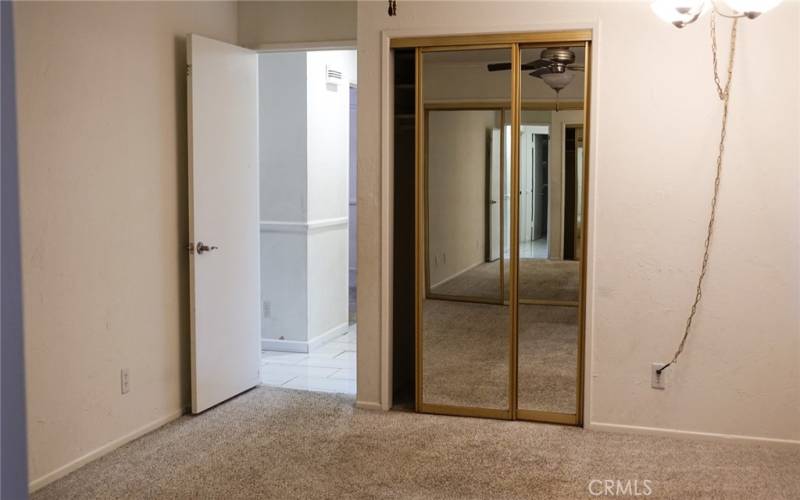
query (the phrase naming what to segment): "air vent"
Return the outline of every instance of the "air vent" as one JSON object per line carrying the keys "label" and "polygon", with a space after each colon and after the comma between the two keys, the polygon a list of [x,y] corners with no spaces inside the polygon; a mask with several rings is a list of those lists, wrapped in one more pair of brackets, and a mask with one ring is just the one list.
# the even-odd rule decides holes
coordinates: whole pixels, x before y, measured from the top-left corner
{"label": "air vent", "polygon": [[335,69],[330,66],[326,65],[326,84],[339,85],[343,79],[343,75],[341,71]]}

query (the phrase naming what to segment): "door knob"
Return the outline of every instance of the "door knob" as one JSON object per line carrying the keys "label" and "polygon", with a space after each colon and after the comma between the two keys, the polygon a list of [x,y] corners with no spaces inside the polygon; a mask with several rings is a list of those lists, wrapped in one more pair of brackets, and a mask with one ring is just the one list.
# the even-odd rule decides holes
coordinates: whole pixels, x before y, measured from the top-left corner
{"label": "door knob", "polygon": [[198,241],[196,248],[197,254],[200,254],[218,249],[218,247],[216,246],[211,246],[204,244],[201,240],[199,243]]}

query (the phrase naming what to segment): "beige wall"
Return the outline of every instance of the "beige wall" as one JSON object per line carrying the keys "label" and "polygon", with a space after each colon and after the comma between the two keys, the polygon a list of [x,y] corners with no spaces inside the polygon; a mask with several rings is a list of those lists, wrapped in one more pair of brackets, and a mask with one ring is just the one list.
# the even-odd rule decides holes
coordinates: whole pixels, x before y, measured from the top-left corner
{"label": "beige wall", "polygon": [[492,110],[474,111],[430,111],[428,117],[428,176],[428,194],[429,212],[428,247],[430,279],[429,285],[433,287],[485,261],[486,215],[487,144],[489,131],[499,124],[499,112]]}
{"label": "beige wall", "polygon": [[[30,478],[36,487],[68,470],[70,464],[179,414],[188,400],[187,262],[185,252],[187,205],[185,34],[192,32],[227,41],[237,40],[236,3],[51,3],[15,3],[24,292]],[[130,369],[130,393],[120,395],[120,368]]]}
{"label": "beige wall", "polygon": [[238,21],[239,43],[244,46],[254,48],[264,45],[297,44],[307,45],[311,42],[352,41],[356,39],[356,1],[304,1],[246,1],[238,2]]}
{"label": "beige wall", "polygon": [[[595,428],[647,428],[800,441],[800,349],[798,239],[798,92],[798,5],[787,2],[757,20],[741,22],[725,170],[711,265],[695,331],[679,364],[670,374],[666,392],[649,388],[650,363],[668,359],[681,335],[700,260],[711,190],[721,108],[711,78],[707,18],[680,32],[656,19],[645,2],[462,2],[456,10],[451,2],[400,2],[397,18],[387,17],[382,2],[360,2],[358,13],[359,67],[359,235],[381,235],[381,81],[381,30],[428,35],[447,23],[448,31],[472,32],[598,26],[592,133],[593,144],[590,180],[587,420]],[[376,236],[359,242],[359,312],[358,401],[374,408],[385,394],[379,380],[382,372],[382,318],[381,245]],[[721,35],[727,32],[728,21],[720,21]]]}

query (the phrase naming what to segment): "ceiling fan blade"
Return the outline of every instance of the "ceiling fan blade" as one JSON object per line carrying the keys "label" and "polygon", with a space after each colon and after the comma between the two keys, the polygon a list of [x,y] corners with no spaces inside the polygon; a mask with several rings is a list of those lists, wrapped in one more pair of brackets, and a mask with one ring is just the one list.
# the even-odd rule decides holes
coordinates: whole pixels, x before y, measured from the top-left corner
{"label": "ceiling fan blade", "polygon": [[531,63],[529,63],[530,67],[530,69],[547,68],[553,64],[553,61],[546,59],[539,59]]}
{"label": "ceiling fan blade", "polygon": [[568,65],[567,68],[574,71],[584,71],[585,69],[584,65]]}
{"label": "ceiling fan blade", "polygon": [[501,71],[510,70],[511,68],[511,64],[510,62],[508,63],[492,63],[487,65],[487,69],[491,72],[496,71]]}
{"label": "ceiling fan blade", "polygon": [[551,72],[548,67],[540,67],[529,73],[530,76],[542,78],[540,77],[544,74],[546,74]]}
{"label": "ceiling fan blade", "polygon": [[[511,69],[511,63],[491,63],[487,65],[487,70],[491,72],[496,71],[505,71]],[[535,62],[529,62],[521,65],[521,70],[526,70],[535,69],[540,66],[535,65]]]}

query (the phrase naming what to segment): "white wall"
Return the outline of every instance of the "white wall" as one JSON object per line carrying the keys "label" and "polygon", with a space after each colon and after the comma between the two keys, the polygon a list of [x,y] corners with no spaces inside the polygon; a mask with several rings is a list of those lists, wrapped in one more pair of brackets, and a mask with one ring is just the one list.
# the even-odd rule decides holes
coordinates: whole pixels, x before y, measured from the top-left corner
{"label": "white wall", "polygon": [[[352,50],[260,54],[261,122],[262,299],[269,311],[262,321],[263,346],[272,349],[307,349],[314,340],[346,329],[348,318],[348,187],[349,152],[349,85],[356,82],[356,54]],[[326,65],[344,74],[340,85],[330,85],[326,79]]]}
{"label": "white wall", "polygon": [[431,111],[428,116],[428,175],[429,231],[428,235],[430,282],[431,288],[485,261],[486,218],[487,132],[498,125],[499,113],[492,110],[475,111]]}
{"label": "white wall", "polygon": [[[29,462],[30,479],[35,487],[54,479],[88,459],[180,414],[188,402],[188,337],[187,178],[185,34],[193,33],[235,43],[237,39],[236,3],[125,3],[27,2],[14,5],[17,63],[19,147]],[[130,369],[130,393],[120,395],[120,368]]]}
{"label": "white wall", "polygon": [[[712,260],[695,331],[664,392],[649,387],[650,363],[669,359],[679,339],[694,289],[708,212],[721,109],[711,78],[707,18],[682,31],[658,21],[645,2],[462,2],[456,10],[450,2],[403,2],[396,18],[387,17],[383,3],[360,2],[358,12],[359,70],[362,76],[359,91],[359,331],[358,401],[371,408],[382,402],[382,340],[381,300],[387,300],[381,280],[381,232],[381,81],[381,30],[429,33],[446,25],[451,33],[596,26],[596,63],[594,76],[589,233],[587,422],[596,427],[652,428],[800,441],[800,351],[798,243],[798,89],[798,5],[787,2],[756,20],[741,22],[724,174]],[[721,35],[726,38],[728,21],[719,21]]]}
{"label": "white wall", "polygon": [[305,232],[299,233],[298,228],[303,229],[308,218],[307,122],[307,88],[306,83],[307,63],[306,52],[259,54],[259,105],[261,249],[262,338],[306,342],[308,338],[308,294],[307,271],[308,248]]}
{"label": "white wall", "polygon": [[301,43],[306,46],[308,42],[353,41],[356,37],[356,1],[303,1],[238,1],[238,17],[239,43],[244,46],[253,48],[264,45]]}
{"label": "white wall", "polygon": [[259,55],[260,160],[261,165],[260,196],[265,201],[260,208],[262,221],[305,222],[308,216],[308,203],[306,189],[308,173],[305,167],[307,159],[307,64],[305,52],[288,52],[284,53],[269,53]]}
{"label": "white wall", "polygon": [[[349,162],[349,85],[357,83],[356,51],[309,51],[307,62],[308,96],[308,177],[309,221],[315,225],[326,224],[324,228],[309,232],[309,337],[314,338],[347,328],[349,303],[348,288],[348,207],[349,201],[348,184]],[[344,77],[339,85],[326,84],[326,66],[342,72]]]}

